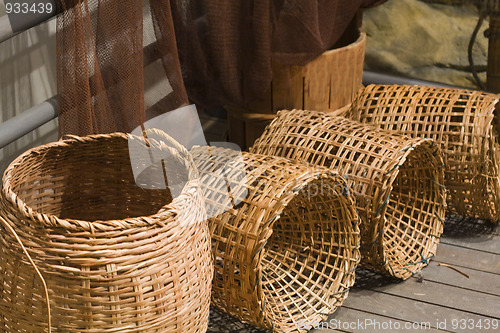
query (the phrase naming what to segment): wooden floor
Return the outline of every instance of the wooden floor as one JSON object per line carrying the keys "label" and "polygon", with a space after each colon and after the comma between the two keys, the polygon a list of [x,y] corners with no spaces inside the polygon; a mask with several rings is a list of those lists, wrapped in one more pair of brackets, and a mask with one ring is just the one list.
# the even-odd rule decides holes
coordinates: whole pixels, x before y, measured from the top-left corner
{"label": "wooden floor", "polygon": [[[355,284],[343,306],[330,316],[328,320],[317,329],[313,329],[310,333],[358,332],[500,332],[500,227],[491,225],[481,221],[452,217],[447,217],[445,232],[439,245],[437,255],[419,275],[402,282],[382,276],[366,270],[358,269]],[[213,311],[208,333],[234,332],[255,333],[268,332],[256,329]],[[440,266],[439,263],[450,265],[461,272],[448,267]],[[495,323],[499,325],[497,329],[492,328]]]}
{"label": "wooden floor", "polygon": [[[452,217],[448,217],[445,226],[445,230],[438,249],[437,255],[419,275],[402,282],[365,270],[357,269],[356,284],[342,307],[329,317],[330,328],[324,323],[323,328],[311,330],[311,333],[358,332],[500,332],[500,328],[494,329],[492,325],[496,322],[500,327],[500,226],[493,226],[482,221]],[[260,330],[241,323],[225,315],[212,310],[208,333],[240,332],[245,333],[268,333]],[[208,141],[224,141],[226,122],[203,114],[201,120]],[[333,329],[339,322],[343,325],[350,324],[348,329]],[[467,277],[449,267],[439,266],[438,263],[450,265],[467,275]],[[423,323],[412,330],[412,323]],[[391,325],[392,330],[383,325]],[[485,328],[489,323],[490,329]],[[405,325],[410,325],[408,330]]]}

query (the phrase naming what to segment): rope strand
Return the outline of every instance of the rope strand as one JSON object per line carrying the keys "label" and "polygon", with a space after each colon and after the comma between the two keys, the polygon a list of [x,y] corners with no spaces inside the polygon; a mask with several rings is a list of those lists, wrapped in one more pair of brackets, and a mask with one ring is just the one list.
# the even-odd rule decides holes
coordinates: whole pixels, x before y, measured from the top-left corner
{"label": "rope strand", "polygon": [[0,221],[11,233],[16,239],[25,254],[33,267],[40,278],[42,282],[44,289],[46,301],[48,317],[48,333],[52,333],[51,318],[50,299],[46,282],[41,273],[28,252],[17,233],[7,221],[0,217]]}

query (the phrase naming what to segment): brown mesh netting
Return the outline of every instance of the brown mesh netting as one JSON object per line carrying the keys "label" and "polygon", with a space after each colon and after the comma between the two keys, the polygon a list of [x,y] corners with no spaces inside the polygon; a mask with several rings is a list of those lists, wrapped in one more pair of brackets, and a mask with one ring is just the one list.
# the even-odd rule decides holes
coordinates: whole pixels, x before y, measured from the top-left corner
{"label": "brown mesh netting", "polygon": [[361,8],[381,3],[386,0],[261,0],[245,1],[223,0],[172,0],[172,9],[179,51],[186,87],[190,97],[199,105],[243,105],[260,97],[269,89],[272,77],[271,59],[283,65],[303,65],[315,58],[337,43],[357,12]]}
{"label": "brown mesh netting", "polygon": [[174,32],[169,0],[140,1],[134,0],[59,0],[61,14],[57,18],[57,50],[59,121],[60,134],[74,134],[83,135],[118,131],[130,132],[146,120],[164,112],[177,108],[188,102],[181,75]]}
{"label": "brown mesh netting", "polygon": [[[155,116],[179,107],[188,101],[183,79],[192,100],[200,105],[242,105],[259,97],[270,87],[272,77],[271,60],[285,65],[304,64],[342,41],[342,36],[349,24],[355,24],[355,16],[360,8],[380,3],[386,0],[259,0],[245,1],[223,0],[59,0],[59,10],[63,12],[58,18],[57,40],[58,54],[58,91],[60,134],[73,134],[84,135],[117,131],[128,132]],[[183,68],[182,75],[179,58]]]}

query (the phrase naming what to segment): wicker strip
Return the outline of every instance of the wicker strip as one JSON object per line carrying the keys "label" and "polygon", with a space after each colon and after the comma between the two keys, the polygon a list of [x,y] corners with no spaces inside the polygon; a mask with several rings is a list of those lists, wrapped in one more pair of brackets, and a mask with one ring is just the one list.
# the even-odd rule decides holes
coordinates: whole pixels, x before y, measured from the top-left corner
{"label": "wicker strip", "polygon": [[[75,137],[36,148],[21,155],[6,171],[0,196],[0,303],[0,331],[8,332],[205,332],[207,327],[213,266],[211,258],[210,241],[203,200],[198,183],[197,173],[187,152],[176,149],[178,145],[149,140],[147,148],[142,138],[117,133],[79,138]],[[168,189],[146,190],[136,185],[129,155],[129,143],[136,140],[141,144],[130,146],[140,149],[157,149],[172,156],[169,162],[184,168],[189,180],[180,195],[172,199]],[[39,270],[47,286],[48,298],[44,293],[44,287],[33,266]],[[22,250],[20,243],[24,244],[33,264]],[[47,299],[49,299],[51,320],[48,320]]]}
{"label": "wicker strip", "polygon": [[445,191],[442,186],[443,180],[442,157],[436,144],[431,139],[414,139],[390,134],[384,131],[343,118],[316,112],[294,110],[281,112],[251,149],[251,152],[280,156],[300,161],[305,161],[337,170],[341,175],[348,175],[350,187],[354,193],[358,212],[363,222],[361,229],[362,243],[361,247],[362,263],[365,267],[371,267],[399,278],[407,278],[424,267],[435,253],[443,227],[442,223],[445,213]]}
{"label": "wicker strip", "polygon": [[464,216],[489,220],[495,222],[500,221],[500,148],[498,136],[500,132],[500,118],[495,116],[495,107],[499,96],[478,91],[417,86],[379,85],[370,85],[361,91],[347,116],[364,123],[372,123],[385,129],[400,132],[415,137],[426,137],[434,139],[440,146],[445,156],[445,184],[449,192],[448,205],[452,212]]}
{"label": "wicker strip", "polygon": [[348,193],[345,179],[324,168],[315,168],[292,162],[282,158],[244,153],[240,162],[234,159],[235,152],[225,148],[195,147],[190,151],[201,175],[201,186],[206,197],[207,211],[227,211],[209,219],[209,226],[212,236],[212,246],[215,259],[215,272],[212,295],[212,301],[214,305],[243,321],[278,332],[307,332],[306,327],[324,319],[341,305],[354,281],[355,268],[360,258],[358,218],[354,206],[353,199]]}

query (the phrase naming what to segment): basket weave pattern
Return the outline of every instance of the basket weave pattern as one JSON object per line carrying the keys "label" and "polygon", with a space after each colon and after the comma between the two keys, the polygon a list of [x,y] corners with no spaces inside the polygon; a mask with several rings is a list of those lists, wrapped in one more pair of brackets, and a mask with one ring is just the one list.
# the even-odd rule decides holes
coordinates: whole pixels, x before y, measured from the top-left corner
{"label": "basket weave pattern", "polygon": [[[205,332],[207,327],[211,284],[213,272],[209,235],[204,204],[193,165],[189,163],[189,156],[173,151],[176,160],[183,165],[190,177],[181,194],[173,200],[168,190],[145,190],[136,185],[131,167],[128,142],[137,138],[117,133],[80,138],[76,137],[36,148],[24,154],[11,164],[4,176],[0,205],[0,330],[4,332],[180,332]],[[15,230],[46,282],[50,308],[49,312],[42,282],[10,229]],[[48,318],[51,314],[51,330]]]}
{"label": "basket weave pattern", "polygon": [[340,117],[331,116],[318,112],[292,110],[279,112],[276,118],[251,148],[251,152],[279,156],[330,168],[348,176],[349,186],[355,195],[357,209],[362,221],[361,229],[362,241],[361,246],[362,264],[400,278],[407,278],[427,264],[428,260],[434,255],[443,229],[445,192],[441,185],[443,181],[442,158],[438,148],[431,139],[413,139],[396,135]]}
{"label": "basket weave pattern", "polygon": [[495,116],[495,106],[498,100],[497,95],[477,91],[416,86],[380,85],[370,85],[360,92],[346,116],[362,122],[377,125],[385,129],[402,133],[415,137],[426,137],[434,139],[440,146],[445,156],[445,184],[450,194],[448,198],[449,208],[459,215],[484,219],[496,222],[500,219],[500,147],[498,138],[500,127],[500,118]]}
{"label": "basket weave pattern", "polygon": [[[212,301],[214,305],[243,321],[278,332],[308,332],[300,328],[300,322],[313,324],[319,322],[341,305],[354,281],[355,268],[360,258],[358,218],[352,197],[346,192],[346,180],[325,168],[315,168],[275,157],[244,153],[242,160],[246,176],[240,177],[241,168],[229,161],[234,152],[226,148],[196,147],[190,150],[200,173],[200,183],[207,201],[207,211],[223,209],[227,211],[209,219],[215,263],[215,273],[212,291]],[[232,188],[230,198],[225,199],[228,188]]]}

